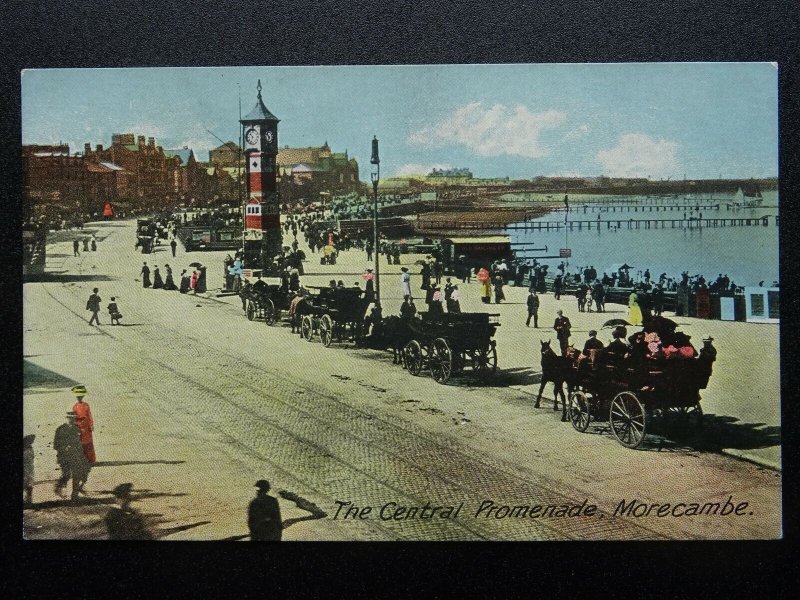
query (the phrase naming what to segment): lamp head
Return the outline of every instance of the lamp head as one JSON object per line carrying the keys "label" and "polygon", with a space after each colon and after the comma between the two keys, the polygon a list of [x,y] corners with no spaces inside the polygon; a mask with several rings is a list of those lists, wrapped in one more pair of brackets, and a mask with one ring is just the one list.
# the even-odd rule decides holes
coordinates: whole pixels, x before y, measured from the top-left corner
{"label": "lamp head", "polygon": [[372,153],[370,163],[377,166],[380,162],[379,155],[379,142],[376,136],[374,136],[372,142]]}

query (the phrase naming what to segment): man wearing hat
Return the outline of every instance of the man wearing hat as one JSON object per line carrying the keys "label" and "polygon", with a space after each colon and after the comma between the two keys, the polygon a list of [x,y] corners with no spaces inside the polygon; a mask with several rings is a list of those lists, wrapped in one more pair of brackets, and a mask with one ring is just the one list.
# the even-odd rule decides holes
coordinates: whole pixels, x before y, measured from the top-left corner
{"label": "man wearing hat", "polygon": [[563,311],[559,310],[557,312],[557,317],[555,320],[553,328],[557,334],[557,338],[559,342],[562,356],[564,355],[568,346],[568,341],[571,334],[571,324],[568,318],[563,315]]}
{"label": "man wearing hat", "polygon": [[76,412],[67,412],[66,422],[56,429],[53,443],[53,447],[57,454],[57,462],[62,471],[62,476],[56,483],[54,490],[57,495],[63,497],[63,489],[68,481],[72,478],[72,491],[71,498],[75,501],[87,478],[90,467],[87,459],[82,450],[80,430],[76,424]]}
{"label": "man wearing hat", "polygon": [[631,349],[625,341],[627,334],[627,329],[622,325],[615,327],[612,333],[613,340],[609,345],[607,349],[609,362],[612,364],[620,364],[629,351]]}
{"label": "man wearing hat", "polygon": [[700,350],[697,360],[698,367],[697,372],[700,389],[705,389],[713,369],[713,364],[716,360],[717,352],[716,348],[712,344],[714,338],[707,334],[703,339],[703,345]]}
{"label": "man wearing hat", "polygon": [[76,415],[76,424],[80,431],[80,438],[83,452],[90,464],[95,463],[96,459],[92,436],[94,422],[89,404],[83,400],[87,392],[86,387],[82,385],[72,387],[72,391],[76,398],[77,402],[73,405],[72,410]]}
{"label": "man wearing hat", "polygon": [[604,344],[599,340],[597,338],[597,330],[591,330],[588,332],[589,338],[585,343],[583,350],[583,355],[590,356],[589,352],[592,350],[599,350],[604,348]]}
{"label": "man wearing hat", "polygon": [[89,323],[91,325],[96,322],[99,327],[100,323],[98,314],[99,315],[101,299],[98,294],[99,290],[98,288],[93,288],[93,292],[87,301],[86,309],[92,312],[92,317],[90,318]]}
{"label": "man wearing hat", "polygon": [[251,501],[248,511],[248,525],[252,541],[280,541],[282,536],[282,523],[278,499],[268,495],[270,488],[269,482],[263,479],[256,482],[255,486],[258,490],[256,497]]}
{"label": "man wearing hat", "polygon": [[538,328],[538,310],[540,305],[540,301],[535,289],[532,286],[529,291],[529,295],[527,301],[528,316],[526,322],[526,327],[530,326],[531,317],[534,321],[534,328]]}
{"label": "man wearing hat", "polygon": [[132,483],[123,483],[113,488],[112,493],[119,502],[120,506],[110,509],[105,518],[105,522],[107,527],[110,540],[153,540],[152,536],[146,527],[142,518],[138,511],[130,507]]}

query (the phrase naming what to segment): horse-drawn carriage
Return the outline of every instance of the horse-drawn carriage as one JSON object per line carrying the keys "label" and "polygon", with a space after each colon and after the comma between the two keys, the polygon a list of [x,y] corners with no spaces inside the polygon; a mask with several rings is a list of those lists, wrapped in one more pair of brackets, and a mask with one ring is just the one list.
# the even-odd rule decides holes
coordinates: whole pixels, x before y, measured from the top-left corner
{"label": "horse-drawn carriage", "polygon": [[630,367],[623,365],[607,365],[594,369],[577,369],[574,388],[569,397],[569,418],[576,431],[585,432],[591,421],[607,420],[614,436],[624,447],[635,448],[641,444],[653,418],[676,417],[683,426],[699,426],[702,420],[699,390],[704,387],[709,377],[703,375],[704,368],[700,359],[666,361],[660,365]]}
{"label": "horse-drawn carriage", "polygon": [[282,310],[289,310],[292,294],[279,285],[270,284],[246,286],[240,292],[248,320],[263,319],[266,324],[273,325],[280,319]]}
{"label": "horse-drawn carriage", "polygon": [[300,325],[301,335],[308,341],[312,341],[316,333],[325,347],[330,347],[334,341],[357,341],[364,333],[364,317],[367,306],[365,301],[362,297],[363,291],[358,287],[346,288],[312,288],[315,292],[305,298],[305,306]]}
{"label": "horse-drawn carriage", "polygon": [[406,367],[412,375],[419,375],[424,369],[428,370],[436,382],[445,384],[452,374],[460,372],[466,367],[470,367],[473,372],[481,376],[491,376],[496,372],[497,364],[496,340],[492,339],[499,324],[499,314],[477,313],[447,313],[440,315],[432,315],[428,313],[420,313],[420,319],[412,319],[408,321],[411,339],[407,342],[403,350],[403,356]]}

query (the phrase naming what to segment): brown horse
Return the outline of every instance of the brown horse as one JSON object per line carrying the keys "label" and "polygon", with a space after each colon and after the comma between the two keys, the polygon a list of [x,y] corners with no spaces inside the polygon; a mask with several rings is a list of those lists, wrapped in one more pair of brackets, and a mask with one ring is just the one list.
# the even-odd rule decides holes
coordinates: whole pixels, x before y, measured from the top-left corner
{"label": "brown horse", "polygon": [[303,316],[313,312],[311,303],[305,297],[297,295],[290,301],[289,312],[291,327],[291,332],[301,334],[301,324]]}
{"label": "brown horse", "polygon": [[571,359],[557,354],[550,347],[550,341],[540,341],[541,347],[541,355],[542,377],[539,391],[533,408],[539,408],[542,395],[545,386],[549,381],[554,383],[554,401],[553,410],[558,411],[558,396],[560,395],[562,402],[562,421],[567,421],[567,406],[566,397],[563,390],[563,384],[566,383],[568,392],[571,393],[574,382],[574,372]]}

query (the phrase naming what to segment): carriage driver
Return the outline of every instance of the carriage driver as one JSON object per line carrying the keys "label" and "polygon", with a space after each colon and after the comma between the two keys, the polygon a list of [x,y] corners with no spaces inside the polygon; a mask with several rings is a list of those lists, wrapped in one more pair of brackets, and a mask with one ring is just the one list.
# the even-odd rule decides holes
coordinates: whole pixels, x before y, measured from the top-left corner
{"label": "carriage driver", "polygon": [[592,350],[600,350],[604,348],[604,344],[599,340],[597,338],[597,330],[590,330],[588,333],[589,337],[584,345],[583,352],[584,355],[589,356],[589,352]]}

